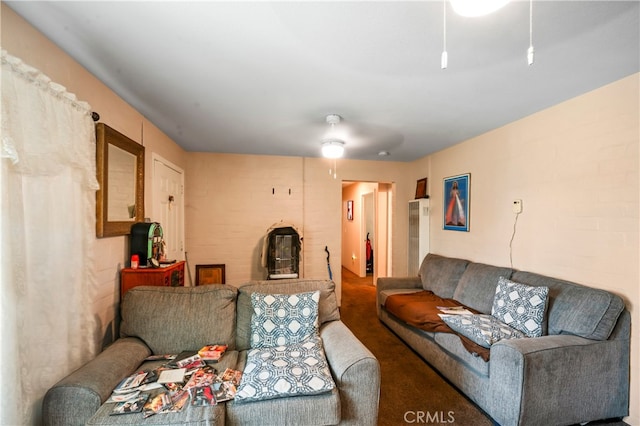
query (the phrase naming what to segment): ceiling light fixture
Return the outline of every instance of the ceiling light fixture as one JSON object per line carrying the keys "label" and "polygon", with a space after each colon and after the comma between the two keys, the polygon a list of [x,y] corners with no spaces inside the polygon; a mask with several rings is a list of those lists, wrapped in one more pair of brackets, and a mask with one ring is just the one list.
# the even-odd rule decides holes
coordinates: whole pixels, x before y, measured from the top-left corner
{"label": "ceiling light fixture", "polygon": [[342,140],[333,138],[331,139],[325,139],[322,144],[322,153],[323,157],[335,159],[336,158],[341,158],[344,154],[344,143]]}
{"label": "ceiling light fixture", "polygon": [[326,122],[330,124],[331,128],[329,132],[329,137],[325,138],[322,142],[322,153],[323,157],[328,158],[341,158],[344,154],[344,148],[345,142],[341,139],[336,136],[335,126],[340,123],[342,118],[336,114],[331,114],[326,116]]}
{"label": "ceiling light fixture", "polygon": [[[486,15],[496,11],[506,5],[511,0],[449,0],[454,11],[461,16],[470,17],[477,17]],[[529,66],[533,65],[534,61],[533,30],[533,0],[529,0],[529,46],[527,50],[527,62]],[[447,19],[446,12],[446,4],[447,0],[443,0],[443,50],[441,56],[441,68],[445,70],[448,66],[448,53],[446,47],[446,23]]]}
{"label": "ceiling light fixture", "polygon": [[334,161],[334,167],[329,169],[329,173],[335,180],[337,177],[337,159],[343,157],[344,153],[344,148],[345,142],[337,137],[336,138],[335,126],[341,121],[341,117],[336,114],[331,114],[326,116],[326,121],[331,127],[328,137],[322,140],[322,153],[323,157],[333,159]]}
{"label": "ceiling light fixture", "polygon": [[492,13],[505,6],[510,0],[450,0],[452,7],[457,14],[467,17],[474,17],[483,16]]}

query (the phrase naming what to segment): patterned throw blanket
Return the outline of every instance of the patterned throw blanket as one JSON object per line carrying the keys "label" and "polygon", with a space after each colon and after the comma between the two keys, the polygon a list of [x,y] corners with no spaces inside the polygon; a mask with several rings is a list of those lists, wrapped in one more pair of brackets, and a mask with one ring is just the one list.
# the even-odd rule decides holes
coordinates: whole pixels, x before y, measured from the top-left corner
{"label": "patterned throw blanket", "polygon": [[480,312],[463,305],[459,302],[453,299],[448,299],[442,298],[436,295],[431,291],[424,290],[416,293],[390,295],[386,300],[384,306],[387,311],[408,324],[426,331],[457,334],[466,350],[481,357],[485,361],[489,361],[490,350],[479,345],[466,337],[459,334],[452,330],[442,319],[438,314],[442,312],[437,307],[464,307],[475,314]]}

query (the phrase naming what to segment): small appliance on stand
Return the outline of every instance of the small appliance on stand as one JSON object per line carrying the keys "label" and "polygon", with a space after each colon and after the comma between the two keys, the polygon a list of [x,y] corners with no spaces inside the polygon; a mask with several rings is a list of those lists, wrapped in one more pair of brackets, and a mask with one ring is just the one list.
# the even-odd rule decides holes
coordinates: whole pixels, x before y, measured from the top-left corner
{"label": "small appliance on stand", "polygon": [[157,267],[164,254],[163,233],[161,225],[156,222],[143,222],[134,224],[131,229],[130,252],[130,256],[137,255],[139,259],[139,267]]}

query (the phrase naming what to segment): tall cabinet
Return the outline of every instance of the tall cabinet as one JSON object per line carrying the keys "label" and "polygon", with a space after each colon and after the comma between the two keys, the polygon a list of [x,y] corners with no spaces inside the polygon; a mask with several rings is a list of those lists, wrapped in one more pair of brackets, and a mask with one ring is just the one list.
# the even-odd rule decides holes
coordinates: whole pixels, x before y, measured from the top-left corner
{"label": "tall cabinet", "polygon": [[409,234],[408,237],[408,276],[417,276],[418,274],[420,265],[425,256],[429,253],[429,199],[418,199],[409,201],[408,216],[409,214],[408,227]]}

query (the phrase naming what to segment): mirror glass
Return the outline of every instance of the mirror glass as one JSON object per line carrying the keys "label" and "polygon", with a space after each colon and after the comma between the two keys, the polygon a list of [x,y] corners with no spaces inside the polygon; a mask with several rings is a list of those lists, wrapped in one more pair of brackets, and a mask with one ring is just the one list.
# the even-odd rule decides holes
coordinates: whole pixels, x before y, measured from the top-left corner
{"label": "mirror glass", "polygon": [[136,156],[114,145],[108,144],[108,156],[109,160],[108,169],[108,211],[107,213],[108,221],[133,221],[135,218],[135,198]]}
{"label": "mirror glass", "polygon": [[97,166],[97,174],[100,188],[97,192],[96,207],[96,236],[105,237],[129,234],[133,223],[144,221],[144,147],[108,126],[99,122],[96,126]]}

